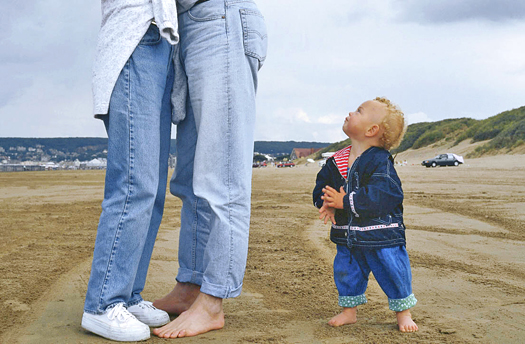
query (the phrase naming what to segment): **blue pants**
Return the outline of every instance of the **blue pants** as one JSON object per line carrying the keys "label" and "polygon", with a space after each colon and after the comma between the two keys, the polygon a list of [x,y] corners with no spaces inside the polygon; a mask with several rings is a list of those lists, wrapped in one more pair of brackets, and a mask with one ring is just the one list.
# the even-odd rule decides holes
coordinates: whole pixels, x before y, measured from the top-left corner
{"label": "blue pants", "polygon": [[334,278],[339,294],[339,306],[351,308],[367,302],[365,293],[371,271],[388,298],[390,310],[399,312],[413,307],[417,301],[412,293],[411,280],[412,279],[409,259],[405,246],[375,249],[366,249],[354,247],[350,250],[346,245],[337,245],[337,254],[334,260]]}
{"label": "blue pants", "polygon": [[101,314],[110,306],[120,302],[129,306],[140,303],[142,299],[140,294],[143,290],[155,240],[162,217],[166,190],[171,129],[171,109],[170,96],[174,81],[174,69],[172,61],[174,49],[165,39],[161,38],[157,27],[152,24],[123,68],[115,85],[110,102],[109,113],[103,117],[108,136],[108,153],[104,197],[95,245],[90,278],[84,308],[87,313]]}
{"label": "blue pants", "polygon": [[181,64],[187,77],[188,93],[185,119],[177,125],[177,164],[170,183],[170,192],[183,200],[179,246],[179,268],[176,281],[201,285],[200,292],[221,298],[237,297],[241,292],[247,257],[250,216],[251,182],[255,117],[255,97],[257,86],[257,73],[266,56],[266,27],[262,16],[252,0],[212,0],[199,4],[179,15],[179,28],[180,40],[179,51]]}

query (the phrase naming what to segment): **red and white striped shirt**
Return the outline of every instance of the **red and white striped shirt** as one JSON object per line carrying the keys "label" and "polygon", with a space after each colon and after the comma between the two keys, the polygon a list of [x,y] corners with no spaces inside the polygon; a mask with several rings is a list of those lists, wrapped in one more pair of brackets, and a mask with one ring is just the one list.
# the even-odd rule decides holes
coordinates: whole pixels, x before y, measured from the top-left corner
{"label": "red and white striped shirt", "polygon": [[347,178],[348,167],[348,163],[349,155],[351,150],[351,146],[342,149],[336,152],[333,156],[338,169],[343,178]]}

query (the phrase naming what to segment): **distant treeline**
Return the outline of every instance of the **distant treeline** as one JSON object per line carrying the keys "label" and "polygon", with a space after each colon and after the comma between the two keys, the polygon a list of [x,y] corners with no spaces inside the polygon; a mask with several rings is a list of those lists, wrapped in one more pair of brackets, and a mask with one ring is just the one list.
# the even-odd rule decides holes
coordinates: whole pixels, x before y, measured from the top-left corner
{"label": "distant treeline", "polygon": [[86,147],[96,147],[101,150],[107,149],[107,138],[0,138],[0,147],[3,147],[6,151],[11,147],[17,147],[19,146],[28,148],[30,147],[37,148],[37,146],[43,146],[43,150],[53,149],[67,153],[75,152],[79,149],[83,149]]}
{"label": "distant treeline", "polygon": [[290,154],[294,148],[322,148],[326,147],[330,145],[330,143],[323,142],[287,141],[255,141],[254,151],[263,154],[280,154],[278,153]]}
{"label": "distant treeline", "polygon": [[[75,137],[77,138],[0,138],[0,147],[3,147],[6,151],[11,147],[17,147],[21,146],[27,148],[41,146],[44,151],[48,151],[51,149],[66,153],[70,153],[82,151],[102,151],[107,149],[107,138]],[[322,148],[331,144],[324,142],[307,142],[285,141],[255,141],[255,152],[263,154],[290,154],[293,148]],[[176,140],[172,138],[171,143],[170,151],[173,155],[176,151]]]}
{"label": "distant treeline", "polygon": [[[428,146],[443,140],[446,142],[453,142],[454,146],[467,139],[471,143],[488,140],[489,141],[479,146],[471,153],[466,157],[477,157],[485,154],[489,154],[501,152],[509,152],[525,143],[525,106],[519,108],[503,112],[483,120],[479,120],[468,118],[446,119],[441,121],[417,123],[408,126],[407,131],[402,142],[398,148],[391,150],[393,154],[401,152],[409,149],[416,149]],[[314,158],[320,158],[323,152],[336,151],[351,144],[350,139],[335,143],[323,149],[315,154]]]}

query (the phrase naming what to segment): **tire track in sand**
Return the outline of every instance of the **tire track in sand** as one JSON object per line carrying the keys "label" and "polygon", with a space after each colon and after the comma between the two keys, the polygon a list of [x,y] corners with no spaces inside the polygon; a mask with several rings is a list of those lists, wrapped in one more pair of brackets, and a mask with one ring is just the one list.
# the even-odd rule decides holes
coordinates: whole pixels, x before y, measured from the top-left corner
{"label": "tire track in sand", "polygon": [[[423,208],[417,206],[413,205],[406,206],[407,243],[413,268],[414,288],[422,309],[433,313],[439,319],[456,319],[456,321],[441,326],[450,327],[451,331],[462,334],[462,338],[475,338],[482,342],[519,343],[522,339],[521,333],[525,333],[525,326],[522,321],[525,316],[525,247],[520,235],[513,227],[496,225],[508,223],[504,221],[485,221],[484,216],[472,216],[476,208],[468,210],[467,216],[460,215],[463,207],[456,207],[453,212],[442,211],[443,203],[436,202],[436,208],[430,208],[427,202]],[[503,238],[508,237],[507,233],[511,233],[513,240]]]}

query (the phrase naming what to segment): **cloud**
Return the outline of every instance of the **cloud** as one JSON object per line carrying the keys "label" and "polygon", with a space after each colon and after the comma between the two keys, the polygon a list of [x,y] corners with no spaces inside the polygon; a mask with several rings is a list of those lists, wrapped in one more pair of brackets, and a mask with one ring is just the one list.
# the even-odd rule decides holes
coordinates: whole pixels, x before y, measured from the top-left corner
{"label": "cloud", "polygon": [[33,78],[32,83],[24,89],[26,96],[21,96],[13,99],[1,108],[0,113],[2,120],[0,127],[0,137],[83,137],[88,136],[105,137],[106,135],[102,121],[94,119],[91,113],[91,92],[89,86],[80,80],[76,83],[57,84],[51,79],[42,76]]}
{"label": "cloud", "polygon": [[406,114],[405,117],[407,123],[406,124],[408,125],[423,122],[431,122],[433,121],[426,113],[422,112],[418,112],[416,113]]}
{"label": "cloud", "polygon": [[282,122],[290,124],[295,124],[299,122],[312,123],[307,113],[303,109],[299,108],[278,108],[275,112],[276,117],[280,119]]}
{"label": "cloud", "polygon": [[302,110],[298,110],[294,115],[295,119],[299,121],[302,121],[307,123],[311,123],[311,121],[307,113]]}
{"label": "cloud", "polygon": [[318,123],[325,124],[338,124],[342,125],[344,115],[329,114],[319,117],[317,120]]}
{"label": "cloud", "polygon": [[309,141],[332,142],[343,140],[345,136],[341,129],[340,123],[334,124],[331,120],[327,121],[328,116],[316,118],[308,115],[306,111],[300,108],[278,108],[272,113],[258,114],[257,118],[255,140],[279,140],[286,141],[290,140],[301,141]]}
{"label": "cloud", "polygon": [[[259,74],[257,106],[256,140],[337,141],[346,138],[341,128],[344,117],[366,100],[383,95],[396,102],[407,115],[408,123],[462,117],[485,118],[506,110],[525,105],[525,48],[525,2],[516,0],[489,1],[485,0],[329,0],[322,9],[312,0],[266,0],[257,2],[267,22],[269,41],[267,61]],[[91,83],[91,68],[100,21],[100,1],[89,1],[35,0],[31,2],[3,2],[0,6],[0,119],[0,136],[105,136],[102,123],[92,118]]]}
{"label": "cloud", "polygon": [[[42,116],[53,113],[53,109],[71,103],[65,99],[63,89],[71,97],[84,101],[90,97],[91,62],[93,57],[100,19],[99,3],[88,2],[82,3],[67,3],[57,0],[35,1],[30,4],[13,2],[4,2],[0,11],[0,70],[2,77],[0,88],[0,116],[15,116],[30,123]],[[81,115],[91,116],[91,101],[80,108]],[[0,131],[0,135],[7,135],[19,132],[19,128],[6,128]],[[41,99],[42,93],[53,98],[37,104],[37,99]],[[38,130],[31,135],[38,136]],[[87,98],[84,93],[88,89]],[[64,132],[61,136],[65,136],[68,132]]]}
{"label": "cloud", "polygon": [[502,23],[509,20],[520,20],[525,18],[525,2],[513,0],[440,0],[394,0],[395,8],[398,8],[398,18],[407,21],[412,21],[424,24],[436,24],[475,20],[484,20]]}

